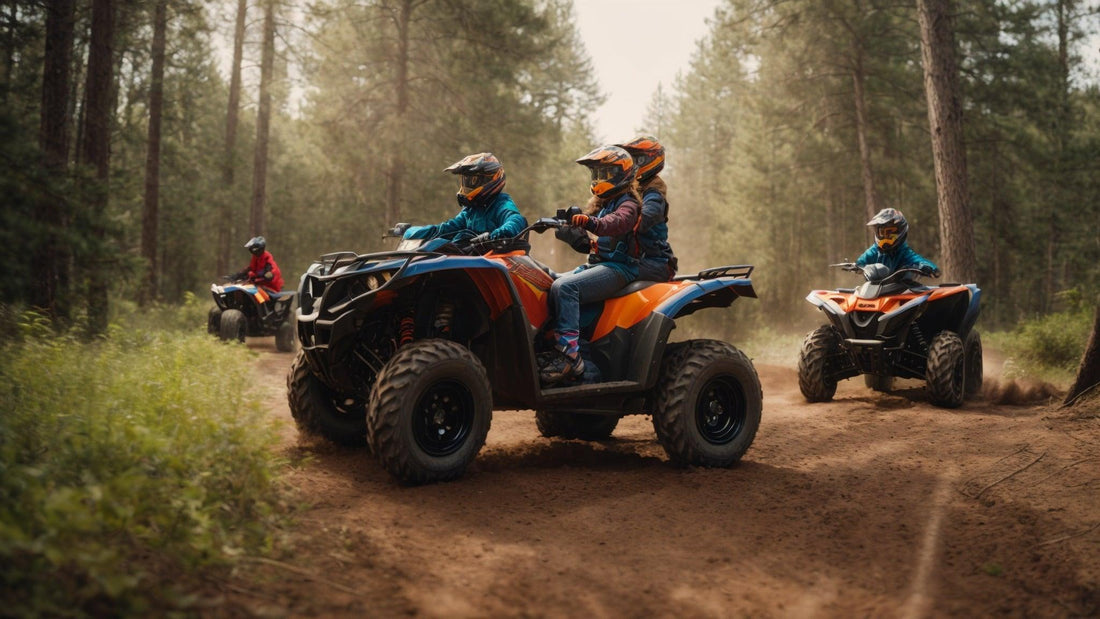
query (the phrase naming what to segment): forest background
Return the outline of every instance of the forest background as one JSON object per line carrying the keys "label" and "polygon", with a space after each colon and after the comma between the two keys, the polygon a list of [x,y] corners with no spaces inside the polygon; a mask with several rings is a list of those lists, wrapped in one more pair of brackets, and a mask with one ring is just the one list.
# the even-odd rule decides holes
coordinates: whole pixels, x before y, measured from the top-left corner
{"label": "forest background", "polygon": [[[317,255],[335,250],[374,251],[386,246],[381,233],[395,222],[434,223],[455,214],[455,179],[441,170],[467,153],[491,150],[505,162],[509,191],[530,220],[587,199],[586,171],[572,161],[595,145],[591,113],[603,99],[567,0],[446,0],[147,2],[114,0],[6,1],[0,7],[0,186],[4,195],[0,226],[0,299],[12,306],[33,306],[91,333],[104,332],[114,300],[177,302],[247,262],[242,244],[255,233],[266,236],[290,286]],[[672,243],[685,273],[720,264],[751,263],[761,300],[713,317],[732,338],[759,327],[803,327],[815,319],[804,297],[809,290],[851,281],[826,265],[857,256],[870,243],[864,222],[881,207],[898,207],[910,218],[910,245],[935,261],[943,256],[916,3],[872,0],[727,0],[716,10],[689,66],[674,83],[655,92],[638,133],[656,134],[668,148]],[[1087,35],[1096,31],[1098,3],[1078,0],[959,0],[950,14],[965,142],[966,210],[973,223],[974,278],[982,288],[985,328],[1009,328],[1024,319],[1091,304],[1100,285],[1100,87],[1082,57]],[[638,64],[660,51],[660,29],[625,38],[622,51]],[[535,256],[564,269],[582,258],[549,239],[537,239]]]}

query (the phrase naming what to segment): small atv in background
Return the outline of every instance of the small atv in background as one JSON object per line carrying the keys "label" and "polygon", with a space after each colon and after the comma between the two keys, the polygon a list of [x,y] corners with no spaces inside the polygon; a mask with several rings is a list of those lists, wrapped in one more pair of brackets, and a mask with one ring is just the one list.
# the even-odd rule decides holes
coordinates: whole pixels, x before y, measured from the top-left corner
{"label": "small atv in background", "polygon": [[[294,325],[294,301],[297,293],[293,291],[274,293],[247,281],[232,281],[223,285],[211,284],[211,292],[216,305],[208,311],[208,333],[214,334],[223,340],[244,342],[246,336],[257,337],[274,335],[277,350],[281,352],[294,352],[296,340]],[[273,302],[264,304],[270,298]]]}
{"label": "small atv in background", "polygon": [[806,300],[822,310],[831,322],[811,332],[804,340],[798,362],[799,387],[804,397],[811,402],[829,401],[834,396],[838,381],[864,373],[867,386],[878,391],[889,391],[894,377],[925,380],[932,403],[949,408],[961,406],[965,398],[979,393],[983,382],[982,349],[979,333],[973,328],[979,313],[980,290],[973,284],[944,284],[934,287],[923,286],[911,278],[923,274],[918,269],[904,268],[892,273],[884,264],[871,264],[861,267],[850,262],[832,266],[863,274],[865,281],[859,288],[811,291]]}
{"label": "small atv in background", "polygon": [[608,300],[582,307],[582,352],[587,368],[583,381],[543,388],[539,380],[539,360],[551,354],[549,292],[556,275],[527,254],[527,234],[564,227],[564,210],[555,218],[541,218],[517,236],[478,244],[467,238],[404,239],[397,250],[363,255],[350,252],[327,254],[311,266],[301,280],[296,326],[301,347],[288,376],[288,401],[300,431],[346,445],[369,445],[385,469],[401,482],[414,484],[457,479],[484,445],[494,410],[535,410],[538,430],[545,436],[601,440],[609,438],[622,415],[651,414],[658,440],[675,464],[725,467],[735,464],[751,445],[760,422],[763,393],[752,361],[732,345],[712,339],[667,343],[676,319],[704,308],[727,307],[739,297],[755,297],[748,266],[719,267],[664,283],[634,282]]}

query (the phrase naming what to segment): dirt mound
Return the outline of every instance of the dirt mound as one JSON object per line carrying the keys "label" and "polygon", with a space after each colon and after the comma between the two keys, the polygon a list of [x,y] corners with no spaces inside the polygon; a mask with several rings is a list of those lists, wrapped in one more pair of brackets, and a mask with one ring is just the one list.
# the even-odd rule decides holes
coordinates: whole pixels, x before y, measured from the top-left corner
{"label": "dirt mound", "polygon": [[1062,397],[1062,393],[1053,385],[1047,382],[1024,379],[1011,379],[1007,380],[985,379],[983,387],[983,395],[990,403],[1000,405],[1018,406],[1041,403],[1052,403]]}

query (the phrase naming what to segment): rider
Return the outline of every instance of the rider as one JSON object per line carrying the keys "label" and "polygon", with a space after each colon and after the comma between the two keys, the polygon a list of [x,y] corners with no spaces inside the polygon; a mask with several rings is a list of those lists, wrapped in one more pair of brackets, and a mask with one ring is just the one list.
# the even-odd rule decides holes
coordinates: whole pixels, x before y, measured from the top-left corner
{"label": "rider", "polygon": [[246,280],[271,292],[280,292],[283,286],[283,279],[279,268],[270,252],[266,251],[266,242],[263,236],[256,236],[249,240],[244,246],[252,255],[248,267],[229,277],[234,280]]}
{"label": "rider", "polygon": [[527,226],[527,221],[519,211],[509,194],[502,191],[505,184],[505,173],[501,162],[492,153],[484,152],[467,156],[444,170],[460,176],[460,188],[456,195],[457,200],[462,209],[455,217],[436,225],[410,227],[403,234],[404,238],[432,238],[467,230],[474,234],[472,242],[481,242],[492,239],[515,237]]}
{"label": "rider", "polygon": [[553,321],[555,346],[560,356],[540,371],[541,383],[548,385],[584,376],[584,365],[579,350],[580,304],[606,299],[638,277],[638,247],[635,237],[640,218],[641,202],[635,178],[635,165],[629,153],[620,147],[609,145],[597,148],[575,161],[591,169],[591,198],[583,214],[573,214],[569,222],[572,227],[594,234],[597,238],[590,246],[588,263],[555,280],[550,291],[551,304],[555,312]]}
{"label": "rider", "polygon": [[898,209],[884,208],[865,225],[874,227],[875,244],[868,248],[856,261],[856,265],[862,267],[870,264],[881,263],[888,267],[892,273],[903,268],[914,268],[920,270],[923,275],[938,277],[941,271],[935,264],[921,256],[906,244],[906,239],[909,226],[903,214]]}
{"label": "rider", "polygon": [[638,137],[620,146],[631,155],[637,170],[636,176],[642,198],[641,219],[638,229],[638,239],[641,253],[638,280],[664,282],[675,276],[678,262],[668,241],[668,216],[667,185],[659,175],[664,166],[665,150],[655,137],[646,135]]}

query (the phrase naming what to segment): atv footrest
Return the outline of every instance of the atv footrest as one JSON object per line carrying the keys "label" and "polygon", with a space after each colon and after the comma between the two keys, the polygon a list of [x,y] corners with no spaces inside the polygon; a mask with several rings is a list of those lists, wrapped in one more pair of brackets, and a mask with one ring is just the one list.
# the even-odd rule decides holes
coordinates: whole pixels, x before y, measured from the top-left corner
{"label": "atv footrest", "polygon": [[611,381],[607,382],[584,384],[577,384],[570,386],[545,389],[541,391],[542,403],[564,400],[571,400],[581,397],[589,398],[595,396],[608,395],[623,392],[637,392],[640,388],[640,384],[635,381]]}

